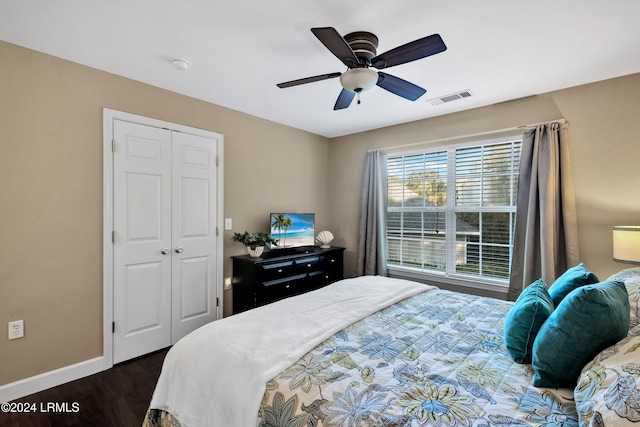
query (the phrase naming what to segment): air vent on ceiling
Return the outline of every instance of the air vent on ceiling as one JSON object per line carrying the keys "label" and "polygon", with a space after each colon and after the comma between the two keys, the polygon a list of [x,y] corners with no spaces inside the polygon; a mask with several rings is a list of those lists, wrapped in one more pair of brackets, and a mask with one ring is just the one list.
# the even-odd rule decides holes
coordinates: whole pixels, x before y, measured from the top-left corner
{"label": "air vent on ceiling", "polygon": [[426,102],[430,102],[433,106],[438,105],[470,97],[474,95],[469,89],[431,99]]}

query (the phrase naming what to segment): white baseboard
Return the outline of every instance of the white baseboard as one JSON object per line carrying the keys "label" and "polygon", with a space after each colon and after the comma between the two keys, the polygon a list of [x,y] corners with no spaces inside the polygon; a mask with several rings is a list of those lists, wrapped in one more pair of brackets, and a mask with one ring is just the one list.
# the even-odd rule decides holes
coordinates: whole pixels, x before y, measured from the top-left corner
{"label": "white baseboard", "polygon": [[11,383],[0,386],[0,402],[7,402],[53,387],[72,381],[106,370],[105,361],[104,357],[102,356],[88,360],[51,371]]}

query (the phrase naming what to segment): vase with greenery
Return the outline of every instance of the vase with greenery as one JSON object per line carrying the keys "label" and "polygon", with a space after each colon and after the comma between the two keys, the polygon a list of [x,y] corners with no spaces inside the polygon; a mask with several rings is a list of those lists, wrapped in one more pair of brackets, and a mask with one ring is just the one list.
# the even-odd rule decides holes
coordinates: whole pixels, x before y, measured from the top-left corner
{"label": "vase with greenery", "polygon": [[253,257],[260,257],[266,244],[277,244],[278,240],[271,237],[270,233],[260,232],[250,233],[246,231],[243,233],[234,233],[232,240],[244,244],[249,254]]}

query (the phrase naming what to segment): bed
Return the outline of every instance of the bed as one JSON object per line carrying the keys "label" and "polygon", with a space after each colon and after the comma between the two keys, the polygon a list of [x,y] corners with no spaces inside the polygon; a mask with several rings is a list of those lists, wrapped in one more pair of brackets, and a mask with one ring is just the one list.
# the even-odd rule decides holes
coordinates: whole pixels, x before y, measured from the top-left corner
{"label": "bed", "polygon": [[[602,348],[578,367],[578,378],[570,381],[571,386],[535,387],[538,363],[517,363],[505,342],[505,322],[510,330],[516,303],[448,291],[409,281],[373,276],[346,279],[316,291],[277,302],[205,325],[181,340],[168,353],[143,426],[147,427],[186,426],[289,426],[293,427],[362,426],[464,426],[487,427],[512,426],[614,426],[640,422],[640,332],[637,318],[640,281],[640,269],[628,269],[607,280],[624,288],[627,314],[624,338]],[[540,326],[540,332],[552,321],[551,317]]]}

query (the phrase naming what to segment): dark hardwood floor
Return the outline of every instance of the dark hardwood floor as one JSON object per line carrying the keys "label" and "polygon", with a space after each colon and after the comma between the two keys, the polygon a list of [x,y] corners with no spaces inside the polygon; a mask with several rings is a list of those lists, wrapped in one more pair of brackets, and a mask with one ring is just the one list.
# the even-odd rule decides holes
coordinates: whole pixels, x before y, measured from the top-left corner
{"label": "dark hardwood floor", "polygon": [[168,348],[118,365],[106,371],[12,401],[23,404],[28,403],[31,409],[36,408],[35,412],[25,413],[8,413],[0,412],[0,426],[21,427],[126,427],[141,426],[153,393]]}

